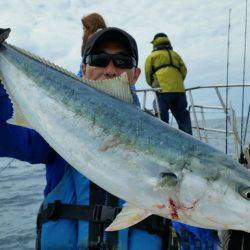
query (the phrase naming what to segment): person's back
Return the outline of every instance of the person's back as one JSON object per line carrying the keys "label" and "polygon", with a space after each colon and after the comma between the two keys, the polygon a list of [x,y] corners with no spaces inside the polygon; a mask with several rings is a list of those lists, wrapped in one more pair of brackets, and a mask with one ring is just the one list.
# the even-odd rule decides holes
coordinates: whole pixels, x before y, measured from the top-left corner
{"label": "person's back", "polygon": [[187,70],[185,65],[181,57],[174,51],[170,42],[167,36],[157,36],[157,34],[152,42],[154,49],[148,57],[145,64],[145,69],[146,79],[149,84],[154,87],[160,87],[162,93],[169,92],[185,92],[184,84],[184,80],[186,76]]}
{"label": "person's back", "polygon": [[152,42],[153,46],[153,50],[146,60],[145,65],[145,74],[147,82],[151,87],[160,87],[160,91],[156,92],[157,99],[159,106],[159,110],[156,110],[156,113],[160,113],[160,119],[169,124],[169,116],[168,111],[170,109],[178,124],[179,129],[187,133],[192,134],[191,120],[190,117],[189,112],[187,109],[187,103],[184,85],[184,80],[186,76],[187,72],[186,66],[180,56],[175,52],[173,50],[172,46],[168,37],[165,33],[159,33],[154,36],[154,38]]}
{"label": "person's back", "polygon": [[[179,67],[180,69],[180,62],[181,60],[178,54],[172,50],[160,49],[162,50],[157,50],[152,52],[150,56],[150,59],[152,63],[153,69],[154,71],[155,69],[154,87],[160,87],[163,93],[164,92],[184,92],[183,76],[182,76]],[[171,60],[170,60],[172,57],[172,64],[177,66],[175,67],[171,66],[165,67],[161,67],[164,65],[170,65]]]}

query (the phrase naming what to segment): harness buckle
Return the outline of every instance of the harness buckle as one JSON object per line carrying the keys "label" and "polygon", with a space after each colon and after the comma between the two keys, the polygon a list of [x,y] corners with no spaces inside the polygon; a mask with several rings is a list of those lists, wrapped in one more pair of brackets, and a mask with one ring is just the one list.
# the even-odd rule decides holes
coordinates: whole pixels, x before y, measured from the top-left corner
{"label": "harness buckle", "polygon": [[94,222],[101,222],[100,219],[101,219],[102,209],[102,205],[95,205],[93,209],[93,212],[92,217]]}
{"label": "harness buckle", "polygon": [[93,211],[93,221],[101,223],[109,223],[113,221],[117,215],[121,210],[119,207],[113,207],[101,205],[95,205]]}
{"label": "harness buckle", "polygon": [[52,221],[58,220],[60,216],[61,204],[60,200],[55,200],[54,203],[49,203],[47,207],[47,218],[50,220],[54,220]]}
{"label": "harness buckle", "polygon": [[101,241],[95,242],[91,241],[89,244],[89,246],[88,250],[109,250],[108,245],[107,243]]}

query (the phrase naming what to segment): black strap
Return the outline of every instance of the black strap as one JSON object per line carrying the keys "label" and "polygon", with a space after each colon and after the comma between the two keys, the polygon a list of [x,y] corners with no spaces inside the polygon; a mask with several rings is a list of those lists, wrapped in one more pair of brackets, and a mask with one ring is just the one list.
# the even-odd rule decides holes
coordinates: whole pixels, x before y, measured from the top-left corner
{"label": "black strap", "polygon": [[169,50],[166,50],[169,56],[170,60],[170,65],[174,67],[175,67],[175,64],[174,66],[172,56]]}
{"label": "black strap", "polygon": [[248,250],[250,249],[250,234],[245,232],[241,231],[232,230],[232,234],[231,232],[229,243],[228,246],[228,250],[233,250],[237,249]]}
{"label": "black strap", "polygon": [[[118,243],[118,232],[105,232],[105,240],[104,237],[104,223],[90,221],[89,226],[89,249],[111,249],[116,248],[116,247]],[[110,194],[95,184],[91,182],[90,183],[90,206],[95,207],[96,204],[99,204],[104,205],[101,210],[103,214],[112,216],[108,222],[112,222],[112,217],[115,218],[112,213],[111,210],[107,210],[108,205],[112,206],[113,207],[118,207],[118,198]],[[114,213],[116,217],[116,215],[118,211],[119,210],[115,209]]]}
{"label": "black strap", "polygon": [[64,218],[72,220],[84,220],[97,223],[102,223],[106,224],[107,223],[111,223],[113,219],[114,220],[116,216],[121,210],[121,208],[101,205],[90,206],[86,205],[77,205],[63,204],[59,201],[56,201],[53,203],[48,204],[47,208],[41,211],[38,215],[38,220],[39,220],[38,224],[43,224],[49,221],[54,220],[54,221],[59,219],[60,218]]}
{"label": "black strap", "polygon": [[181,74],[180,68],[181,67],[179,67],[175,65],[174,66],[173,59],[171,53],[169,49],[166,49],[167,53],[168,53],[170,62],[167,64],[162,64],[157,67],[153,66],[152,75],[154,74],[159,70],[166,67],[172,67],[176,68]]}
{"label": "black strap", "polygon": [[[103,224],[98,222],[94,222],[88,219],[86,220],[89,220],[89,235],[88,233],[89,240],[88,238],[89,244],[89,249],[99,249],[103,241],[103,236],[104,226]],[[90,199],[89,204],[91,208],[97,204],[103,204],[104,202],[104,196],[105,192],[104,190],[100,188],[92,182],[90,182]],[[100,215],[100,211],[98,211],[98,216]]]}
{"label": "black strap", "polygon": [[[47,208],[39,212],[38,217],[38,224],[43,224],[49,221],[53,220],[57,220],[61,218],[73,220],[84,220],[101,224],[108,224],[112,222],[120,211],[121,211],[121,207],[115,207],[100,205],[89,206],[87,205],[81,205],[63,204],[58,200],[53,203],[48,204]],[[159,216],[153,215],[133,226],[139,229],[144,230],[152,234],[162,235],[160,234],[165,231],[165,227],[169,224],[169,220],[163,218]]]}
{"label": "black strap", "polygon": [[[88,206],[82,205],[75,205],[63,204],[59,201],[55,201],[54,203],[48,204],[47,208],[39,212],[37,222],[37,228],[41,229],[41,225],[51,220],[57,220],[61,218],[90,221],[89,225],[93,223],[98,227],[93,227],[92,232],[89,231],[89,249],[110,249],[118,243],[118,232],[109,232],[107,238],[105,242],[103,240],[103,232],[104,226],[106,226],[112,222],[121,210],[121,208],[101,205]],[[169,228],[170,220],[154,215],[153,215],[139,223],[134,226],[135,228],[146,231],[151,234],[156,234],[162,238],[162,249],[167,249],[169,241]],[[91,237],[91,233],[95,233],[95,237]]]}
{"label": "black strap", "polygon": [[157,67],[153,66],[152,74],[154,74],[159,70],[163,68],[173,66],[170,64],[162,64]]}
{"label": "black strap", "polygon": [[42,212],[43,208],[43,202],[40,206],[37,218],[36,225],[36,235],[35,250],[41,250],[41,241],[42,227],[42,223],[40,223],[39,218],[39,214]]}
{"label": "black strap", "polygon": [[[118,207],[119,205],[119,199],[111,194],[107,192],[106,194],[107,196],[106,204],[111,207],[116,207],[115,209],[116,209],[114,213],[115,215],[114,219],[121,210],[122,209]],[[116,232],[106,232],[106,242],[108,245],[109,246],[118,246],[119,235],[118,231],[114,231]],[[113,220],[111,219],[110,221],[112,222]]]}
{"label": "black strap", "polygon": [[180,67],[175,65],[173,62],[173,60],[170,50],[167,50],[168,53],[170,58],[170,65],[175,68],[181,73]]}

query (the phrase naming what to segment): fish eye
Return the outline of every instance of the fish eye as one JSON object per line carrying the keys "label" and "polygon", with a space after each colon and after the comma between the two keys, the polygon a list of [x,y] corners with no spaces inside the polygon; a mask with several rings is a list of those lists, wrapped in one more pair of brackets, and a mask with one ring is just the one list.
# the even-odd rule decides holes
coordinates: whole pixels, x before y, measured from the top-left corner
{"label": "fish eye", "polygon": [[241,187],[240,189],[239,187],[239,192],[242,197],[248,200],[250,200],[250,187]]}
{"label": "fish eye", "polygon": [[177,179],[179,178],[176,176],[177,175],[171,172],[161,172],[160,175],[161,178],[167,177],[171,177]]}

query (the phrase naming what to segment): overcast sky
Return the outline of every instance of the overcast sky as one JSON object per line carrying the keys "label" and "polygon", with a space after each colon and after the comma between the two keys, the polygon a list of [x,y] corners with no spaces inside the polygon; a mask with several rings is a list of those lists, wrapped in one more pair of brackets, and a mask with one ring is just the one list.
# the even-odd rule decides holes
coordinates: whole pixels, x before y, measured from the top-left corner
{"label": "overcast sky", "polygon": [[[139,49],[139,65],[142,69],[142,73],[139,79],[137,88],[147,88],[143,71],[145,59],[152,49],[150,42],[156,32],[165,32],[169,37],[175,50],[183,57],[188,69],[188,74],[184,86],[189,87],[226,82],[227,33],[228,25],[228,12],[231,7],[231,20],[230,58],[229,83],[242,83],[245,18],[245,0],[178,0],[174,1],[164,0],[128,0],[124,1],[118,0],[52,0],[48,1],[36,0],[0,0],[0,27],[10,27],[12,31],[8,42],[20,47],[24,48],[74,72],[78,71],[80,60],[80,54],[82,31],[81,20],[82,16],[95,12],[101,13],[109,26],[116,26],[126,30],[134,36],[137,41]],[[239,108],[241,104],[241,93],[230,90],[230,100]],[[247,48],[246,75],[246,82],[250,83],[250,63],[249,44]],[[211,92],[211,96],[202,96],[201,100],[210,102],[215,92]],[[250,96],[248,90],[245,105],[248,108]],[[249,43],[250,23],[248,29],[248,45]]]}

